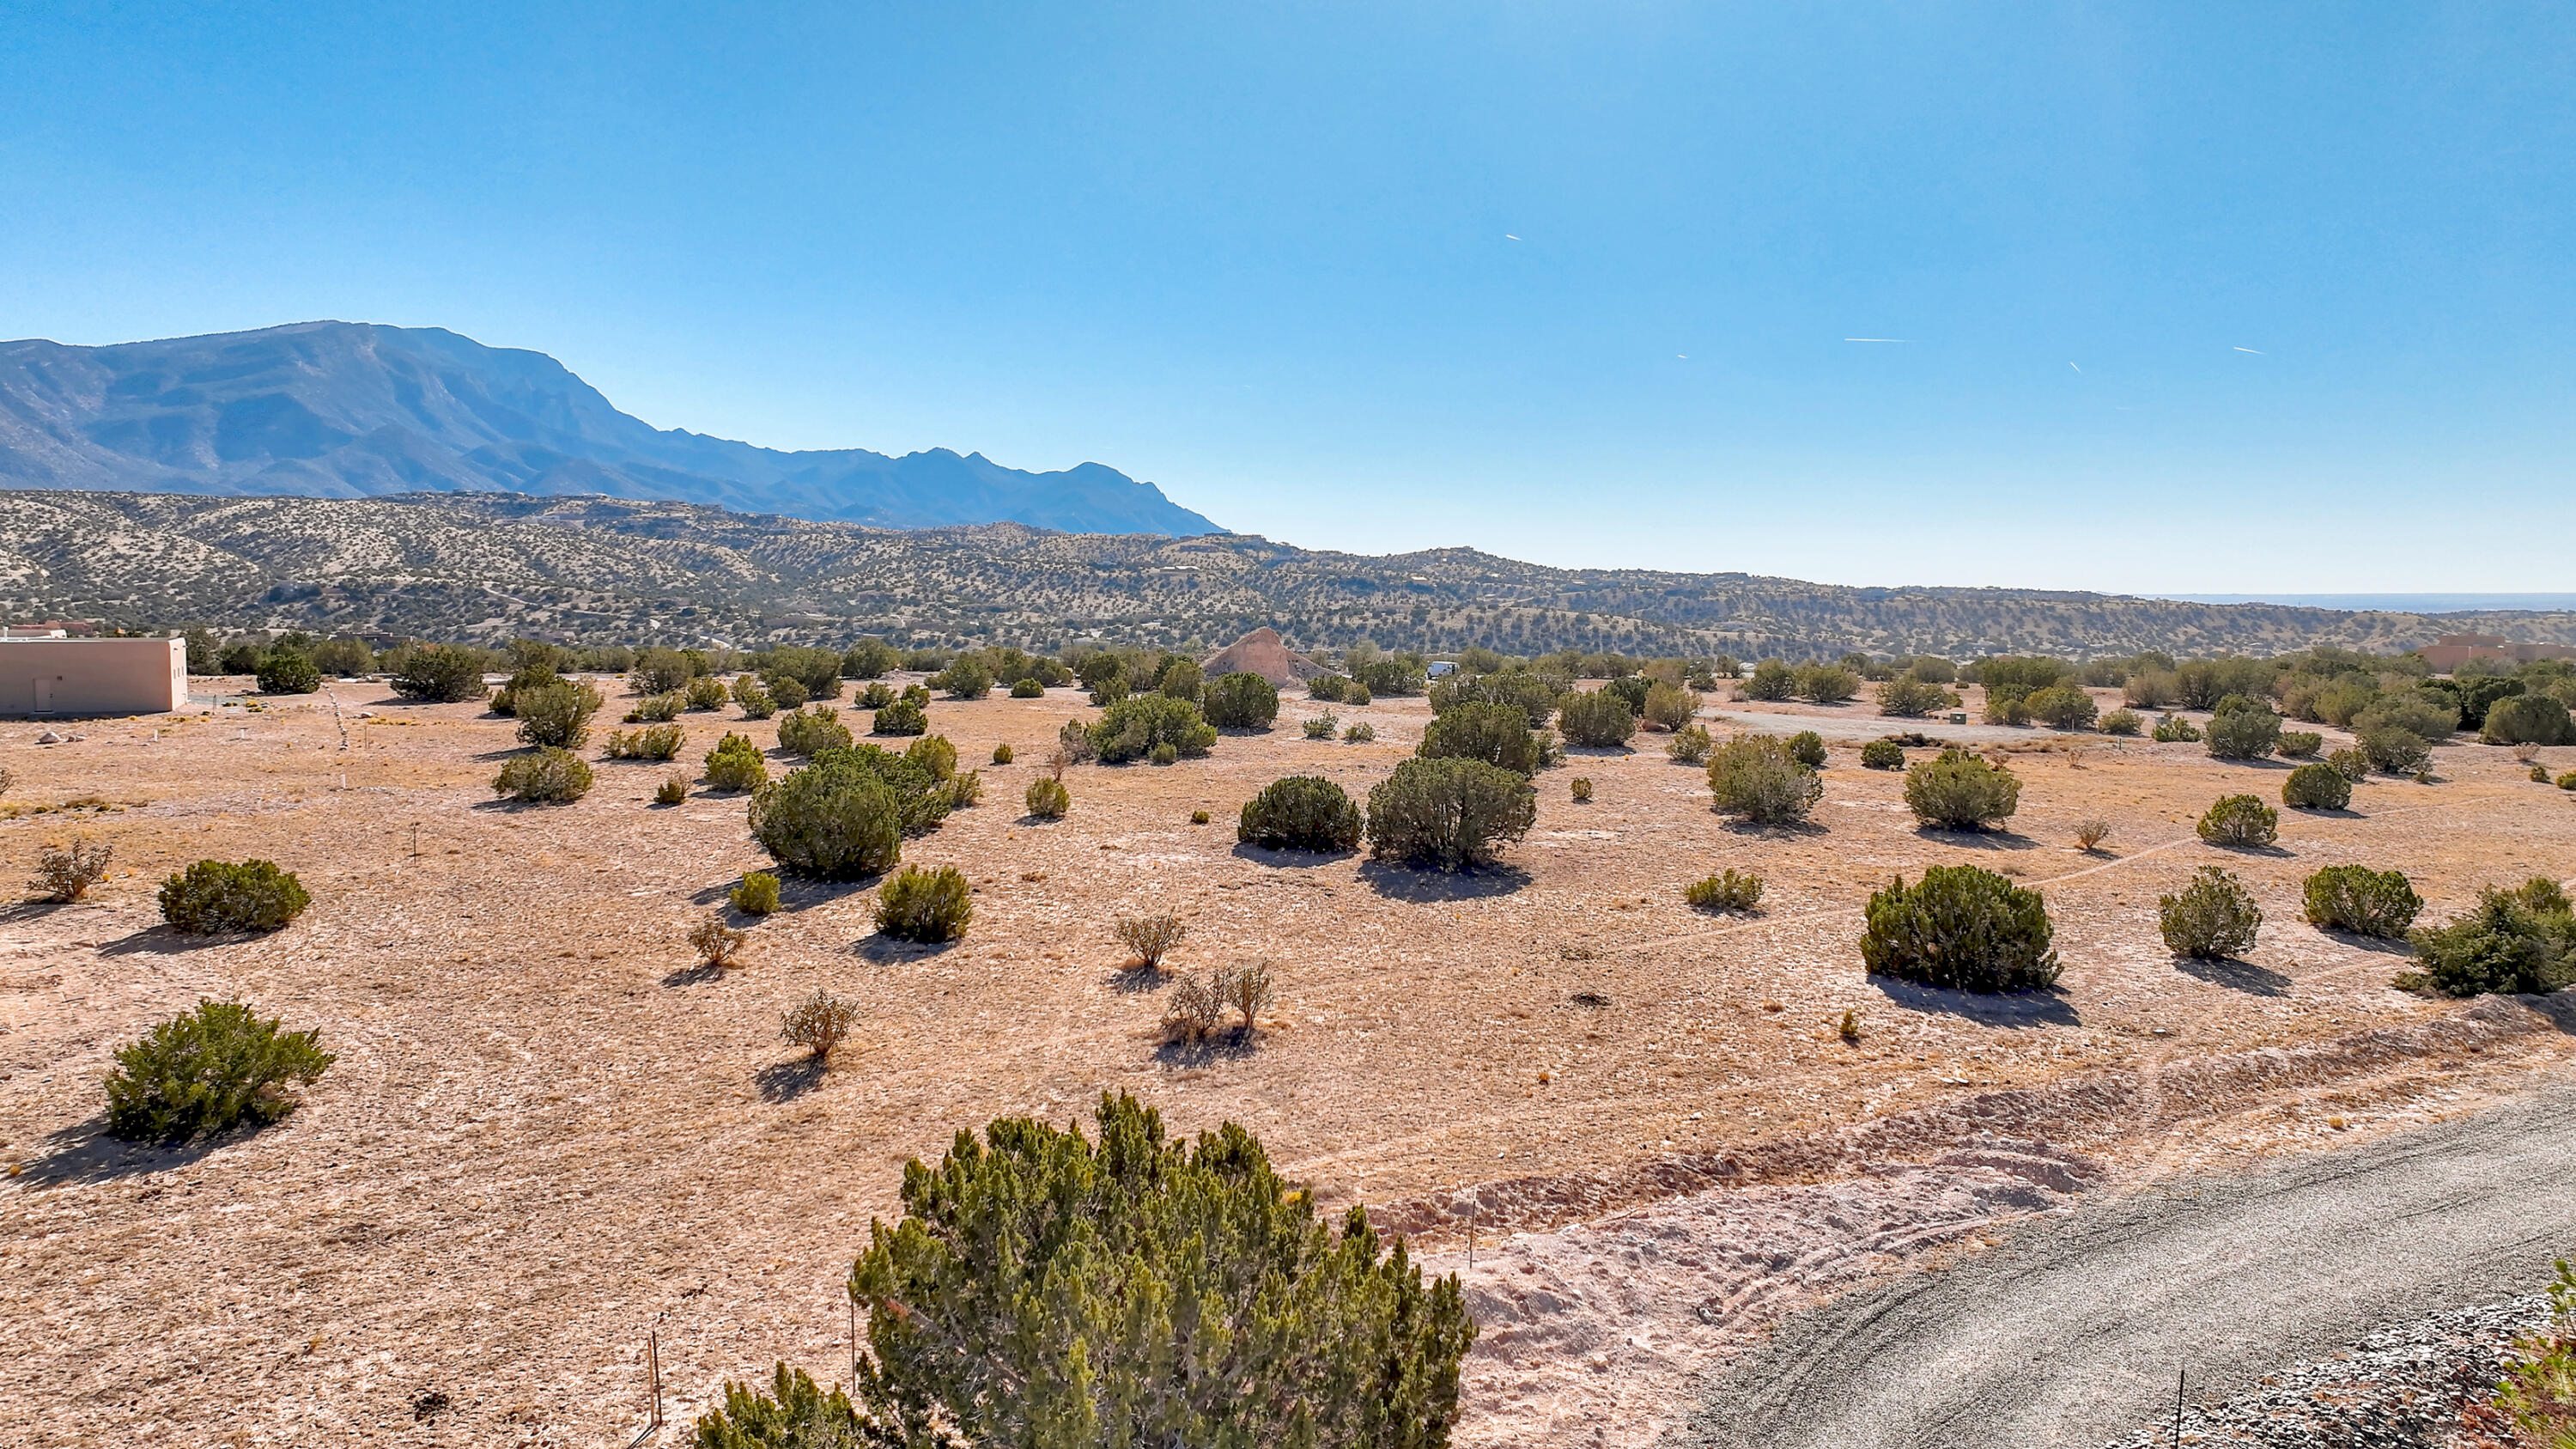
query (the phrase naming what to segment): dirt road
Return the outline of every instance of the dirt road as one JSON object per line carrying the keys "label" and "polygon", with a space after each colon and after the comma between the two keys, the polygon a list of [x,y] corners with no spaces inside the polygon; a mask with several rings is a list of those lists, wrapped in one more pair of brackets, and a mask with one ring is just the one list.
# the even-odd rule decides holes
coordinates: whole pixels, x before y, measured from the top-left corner
{"label": "dirt road", "polygon": [[2177,1367],[2189,1366],[2194,1392],[2227,1393],[2278,1367],[2321,1356],[2379,1323],[2531,1292],[2551,1257],[2576,1254],[2576,1093],[2562,1092],[2340,1153],[2294,1161],[2246,1178],[2173,1183],[2127,1199],[2090,1204],[1944,1272],[1916,1275],[1835,1301],[1788,1324],[1711,1388],[1690,1427],[1667,1440],[1678,1449],[1870,1449],[2007,1449],[2095,1445],[2171,1413]]}

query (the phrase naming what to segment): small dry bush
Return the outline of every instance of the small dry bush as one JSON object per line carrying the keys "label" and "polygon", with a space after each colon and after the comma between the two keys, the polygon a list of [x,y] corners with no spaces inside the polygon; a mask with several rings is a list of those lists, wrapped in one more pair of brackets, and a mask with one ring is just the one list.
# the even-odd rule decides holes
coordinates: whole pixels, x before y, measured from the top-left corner
{"label": "small dry bush", "polygon": [[828,1068],[831,1054],[849,1035],[858,1017],[858,1006],[818,988],[813,994],[782,1014],[781,1038],[790,1044],[808,1049],[817,1062]]}
{"label": "small dry bush", "polygon": [[2143,718],[2137,711],[2123,707],[2115,709],[2103,715],[2098,724],[2103,733],[2116,736],[2138,736],[2143,728]]}
{"label": "small dry bush", "polygon": [[2164,943],[2177,955],[2200,959],[2234,958],[2254,947],[2262,915],[2248,890],[2234,876],[2216,866],[2202,866],[2182,892],[2159,898],[2159,924]]}
{"label": "small dry bush", "polygon": [[1012,747],[1006,742],[995,745],[991,758],[991,763],[996,766],[1007,766],[1013,763],[1014,755]]}
{"label": "small dry bush", "polygon": [[622,723],[660,723],[675,720],[684,706],[684,696],[675,692],[649,696],[638,701],[625,715]]}
{"label": "small dry bush", "polygon": [[683,728],[676,724],[661,724],[634,731],[611,731],[604,751],[608,758],[622,760],[668,760],[676,757],[685,740]]}
{"label": "small dry bush", "polygon": [[950,777],[945,784],[951,809],[969,808],[980,803],[983,785],[979,771],[970,770],[958,773]]}
{"label": "small dry bush", "polygon": [[577,801],[593,786],[595,776],[589,765],[570,751],[558,748],[541,748],[515,757],[506,762],[493,780],[494,793],[528,802],[562,804]]}
{"label": "small dry bush", "polygon": [[1308,739],[1329,741],[1335,737],[1339,728],[1339,720],[1334,714],[1327,712],[1304,720],[1301,727],[1304,737]]}
{"label": "small dry bush", "polygon": [[1714,747],[1713,739],[1703,726],[1693,723],[1679,728],[1666,746],[1667,756],[1678,762],[1695,766],[1704,764]]}
{"label": "small dry bush", "polygon": [[1186,937],[1188,928],[1178,915],[1167,913],[1142,917],[1122,919],[1116,923],[1112,934],[1136,955],[1133,969],[1144,971],[1160,971],[1162,959]]}
{"label": "small dry bush", "polygon": [[1731,868],[1686,885],[1683,892],[1687,904],[1694,909],[1739,912],[1749,912],[1755,909],[1763,892],[1764,882],[1760,876],[1750,873],[1740,873]]}
{"label": "small dry bush", "polygon": [[1797,760],[1787,742],[1767,736],[1749,735],[1735,739],[1714,753],[1707,767],[1714,810],[1764,824],[1794,823],[1805,819],[1824,791],[1815,771]]}
{"label": "small dry bush", "polygon": [[664,806],[675,806],[685,802],[688,791],[688,781],[685,776],[676,774],[666,778],[657,786],[654,798],[657,804]]}
{"label": "small dry bush", "polygon": [[961,871],[951,865],[928,869],[908,865],[881,886],[875,920],[880,932],[891,937],[930,945],[962,937],[972,919],[971,886]]}
{"label": "small dry bush", "polygon": [[1591,778],[1578,776],[1569,780],[1570,798],[1577,803],[1588,803],[1593,799],[1594,787]]}
{"label": "small dry bush", "polygon": [[729,894],[729,901],[736,910],[750,916],[764,916],[776,912],[780,906],[780,880],[776,875],[765,872],[749,872]]}
{"label": "small dry bush", "polygon": [[40,850],[34,882],[40,900],[59,903],[81,901],[88,889],[106,879],[113,856],[113,845],[83,837],[76,837],[67,844],[48,844]]}
{"label": "small dry bush", "polygon": [[2080,849],[2089,854],[2095,852],[2112,833],[2111,822],[2098,818],[2089,818],[2078,823],[2075,833]]}
{"label": "small dry bush", "polygon": [[1651,727],[1666,731],[1678,731],[1689,725],[1701,702],[1697,692],[1664,683],[1655,683],[1648,688],[1642,712],[1644,722]]}
{"label": "small dry bush", "polygon": [[692,711],[707,711],[720,709],[727,702],[728,690],[722,681],[711,676],[698,676],[690,680],[683,692],[684,707]]}
{"label": "small dry bush", "polygon": [[[1273,1002],[1275,992],[1271,965],[1266,959],[1215,968],[1205,980],[1185,976],[1171,991],[1161,1023],[1167,1044],[1198,1044],[1225,1033],[1247,1041],[1256,1030],[1258,1013]],[[1231,1015],[1237,1020],[1229,1026],[1227,1018]]]}
{"label": "small dry bush", "polygon": [[1069,809],[1069,792],[1061,782],[1049,777],[1041,777],[1031,782],[1024,795],[1025,812],[1031,817],[1042,820],[1062,819]]}
{"label": "small dry bush", "polygon": [[748,937],[748,932],[726,925],[721,916],[711,914],[693,927],[686,939],[704,965],[720,972],[731,968],[740,962]]}
{"label": "small dry bush", "polygon": [[1374,726],[1365,721],[1353,723],[1345,729],[1343,737],[1346,743],[1364,743],[1373,741],[1375,737]]}

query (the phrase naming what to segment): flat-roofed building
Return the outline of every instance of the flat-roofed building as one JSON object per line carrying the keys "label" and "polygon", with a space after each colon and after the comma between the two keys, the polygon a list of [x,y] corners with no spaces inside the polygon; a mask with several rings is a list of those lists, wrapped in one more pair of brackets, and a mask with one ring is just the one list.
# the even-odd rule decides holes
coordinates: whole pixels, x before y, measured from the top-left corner
{"label": "flat-roofed building", "polygon": [[2516,642],[2501,636],[2464,633],[2440,636],[2433,645],[2419,647],[2414,652],[2423,657],[2436,673],[2451,674],[2470,659],[2482,659],[2501,664],[2508,664],[2547,660],[2576,660],[2576,649],[2567,646]]}
{"label": "flat-roofed building", "polygon": [[181,639],[0,637],[0,717],[57,717],[123,715],[174,712],[185,708],[187,688],[185,644]]}

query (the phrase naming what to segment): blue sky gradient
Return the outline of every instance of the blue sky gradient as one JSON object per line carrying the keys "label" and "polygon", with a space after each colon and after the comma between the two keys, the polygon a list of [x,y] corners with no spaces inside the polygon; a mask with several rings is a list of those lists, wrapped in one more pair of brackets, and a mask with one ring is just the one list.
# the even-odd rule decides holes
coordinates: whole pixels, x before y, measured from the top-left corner
{"label": "blue sky gradient", "polygon": [[1228,525],[1309,546],[1383,551],[1464,543],[1546,563],[1734,569],[1828,580],[2221,592],[2565,591],[2576,406],[2576,9],[2495,3],[2374,6],[1857,5],[22,6],[0,17],[0,333],[90,344],[327,317],[439,327],[552,354],[646,420],[780,447],[973,448],[1020,468],[1108,462]]}

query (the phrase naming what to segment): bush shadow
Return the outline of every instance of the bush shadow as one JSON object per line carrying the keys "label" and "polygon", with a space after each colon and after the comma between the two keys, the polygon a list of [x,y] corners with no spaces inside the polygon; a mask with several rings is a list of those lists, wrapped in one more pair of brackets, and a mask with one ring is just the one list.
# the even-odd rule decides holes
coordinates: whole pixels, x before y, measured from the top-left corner
{"label": "bush shadow", "polygon": [[660,983],[664,988],[679,988],[721,979],[725,973],[723,968],[708,962],[701,961],[688,966],[674,969],[661,978]]}
{"label": "bush shadow", "polygon": [[2276,998],[2288,996],[2293,982],[2288,976],[2257,964],[2234,958],[2199,958],[2176,956],[2173,963],[2177,970],[2196,979],[2255,996]]}
{"label": "bush shadow", "polygon": [[1392,865],[1372,860],[1359,867],[1357,878],[1382,898],[1412,902],[1432,902],[1488,898],[1513,893],[1531,882],[1530,872],[1516,866],[1501,865],[1454,872]]}
{"label": "bush shadow", "polygon": [[1226,1028],[1198,1041],[1174,1042],[1168,1041],[1158,1046],[1152,1056],[1156,1063],[1167,1068],[1200,1067],[1244,1059],[1254,1055],[1259,1045],[1258,1033],[1237,1026]]}
{"label": "bush shadow", "polygon": [[1357,849],[1322,852],[1287,849],[1273,849],[1246,842],[1238,842],[1229,853],[1235,857],[1251,863],[1279,869],[1313,869],[1347,860],[1360,853]]}
{"label": "bush shadow", "polygon": [[2367,818],[2362,813],[2346,807],[2329,808],[2323,807],[2285,805],[2282,809],[2293,816],[2345,820],[2357,820]]}
{"label": "bush shadow", "polygon": [[1721,817],[1721,828],[1732,834],[1748,838],[1786,840],[1822,836],[1830,833],[1828,826],[1812,820],[1803,820],[1792,822],[1759,822],[1738,817]]}
{"label": "bush shadow", "polygon": [[1102,978],[1102,984],[1120,994],[1142,994],[1160,990],[1172,982],[1173,976],[1157,968],[1134,966],[1114,969]]}
{"label": "bush shadow", "polygon": [[2294,857],[2294,852],[2278,844],[2231,843],[2212,841],[2204,841],[2209,848],[2241,856],[2254,856],[2277,859],[2289,859]]}
{"label": "bush shadow", "polygon": [[810,1055],[790,1061],[767,1064],[754,1073],[753,1082],[762,1100],[774,1104],[790,1102],[821,1086],[826,1074],[826,1063]]}
{"label": "bush shadow", "polygon": [[171,955],[256,939],[267,933],[251,932],[234,932],[215,934],[190,934],[181,932],[166,924],[158,924],[100,944],[97,951],[104,956],[119,956],[143,954]]}
{"label": "bush shadow", "polygon": [[2365,935],[2334,926],[2313,927],[2322,935],[2342,946],[2375,954],[2409,956],[2413,955],[2413,948],[2404,938],[2392,939]]}
{"label": "bush shadow", "polygon": [[13,924],[41,919],[64,907],[80,903],[48,900],[28,899],[0,906],[0,924]]}
{"label": "bush shadow", "polygon": [[534,752],[535,747],[523,745],[515,745],[505,748],[477,753],[466,756],[469,760],[488,763],[502,761]]}
{"label": "bush shadow", "polygon": [[1928,826],[1918,826],[1914,833],[1927,842],[1949,845],[1965,849],[1999,851],[2036,849],[2041,842],[2009,830],[1969,830]]}
{"label": "bush shadow", "polygon": [[2576,1036],[2576,986],[2545,995],[2518,995],[2514,999],[2545,1017],[2562,1033]]}
{"label": "bush shadow", "polygon": [[2061,987],[1991,995],[1949,988],[1927,986],[1873,973],[1864,979],[1893,1005],[1928,1015],[1953,1015],[1985,1026],[2016,1029],[2051,1026],[2081,1026],[2080,1017]]}
{"label": "bush shadow", "polygon": [[178,1147],[131,1143],[109,1136],[104,1115],[59,1129],[45,1137],[38,1155],[24,1163],[16,1181],[27,1187],[41,1189],[107,1183],[193,1165],[216,1149],[220,1140],[209,1139]]}
{"label": "bush shadow", "polygon": [[934,958],[956,948],[961,942],[920,943],[889,936],[879,931],[854,943],[853,952],[872,963],[886,964]]}

